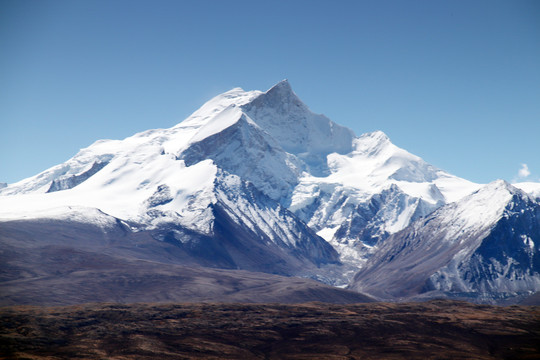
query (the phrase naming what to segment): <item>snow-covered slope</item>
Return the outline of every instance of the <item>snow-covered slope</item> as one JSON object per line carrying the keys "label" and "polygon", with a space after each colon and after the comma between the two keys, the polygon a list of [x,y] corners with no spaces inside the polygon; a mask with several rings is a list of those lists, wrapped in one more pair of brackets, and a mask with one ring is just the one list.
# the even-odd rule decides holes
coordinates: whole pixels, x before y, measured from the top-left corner
{"label": "snow-covered slope", "polygon": [[455,203],[446,205],[426,217],[415,222],[402,231],[388,238],[378,251],[357,275],[351,287],[357,290],[367,291],[386,299],[405,298],[420,294],[427,296],[438,296],[443,295],[474,299],[478,301],[490,301],[529,294],[540,289],[540,205],[527,194],[502,180],[498,180]]}
{"label": "snow-covered slope", "polygon": [[354,139],[352,143],[353,150],[346,154],[333,153],[328,155],[327,160],[329,175],[321,178],[305,172],[291,198],[290,208],[343,254],[345,260],[360,266],[367,256],[375,250],[374,246],[389,235],[402,229],[412,221],[431,212],[443,204],[454,201],[476,190],[480,185],[453,176],[428,164],[418,157],[392,144],[385,134],[380,131],[366,134]]}
{"label": "snow-covered slope", "polygon": [[540,182],[520,182],[522,183],[517,183],[513,184],[515,187],[520,189],[527,193],[530,196],[540,201]]}

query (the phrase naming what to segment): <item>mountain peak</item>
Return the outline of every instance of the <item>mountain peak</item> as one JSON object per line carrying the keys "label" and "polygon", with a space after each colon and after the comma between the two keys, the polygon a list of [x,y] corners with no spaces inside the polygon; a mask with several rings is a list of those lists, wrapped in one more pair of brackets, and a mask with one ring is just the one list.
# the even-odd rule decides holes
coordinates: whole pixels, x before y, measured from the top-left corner
{"label": "mountain peak", "polygon": [[509,189],[514,188],[511,184],[506,181],[502,179],[497,179],[487,184],[486,188],[487,187],[495,189]]}
{"label": "mountain peak", "polygon": [[356,145],[356,151],[366,154],[369,156],[374,156],[382,151],[390,145],[392,145],[388,136],[384,132],[380,131],[373,131],[375,132],[366,133],[357,138]]}
{"label": "mountain peak", "polygon": [[263,93],[260,91],[245,91],[241,88],[237,87],[218,95],[206,102],[202,107],[197,110],[189,117],[175,126],[177,128],[181,128],[197,126],[199,127],[205,124],[217,114],[225,110],[230,107],[239,107],[244,105],[255,99]]}
{"label": "mountain peak", "polygon": [[508,182],[502,179],[498,179],[489,183],[483,187],[478,190],[475,194],[478,193],[478,194],[483,193],[487,196],[491,196],[488,194],[495,194],[497,193],[511,195],[518,195],[521,197],[527,198],[530,196],[522,190],[514,186]]}
{"label": "mountain peak", "polygon": [[313,113],[295,94],[287,80],[283,80],[242,107],[246,114],[275,139],[282,147],[286,151],[292,154],[304,154],[317,157],[317,162],[326,162],[325,155],[333,152],[346,153],[352,151],[352,141],[355,136],[351,130],[330,121],[326,116]]}
{"label": "mountain peak", "polygon": [[454,225],[459,224],[456,229],[475,229],[484,228],[497,222],[501,217],[515,196],[525,200],[530,197],[524,192],[516,188],[504,180],[496,180],[484,186],[458,201],[441,208],[435,213],[440,215],[444,213],[448,223]]}
{"label": "mountain peak", "polygon": [[378,130],[372,132],[361,135],[361,138],[363,138],[367,140],[369,137],[373,143],[380,144],[386,144],[390,143],[390,139],[389,138],[383,131]]}
{"label": "mountain peak", "polygon": [[292,111],[299,110],[303,112],[309,110],[305,104],[297,97],[288,81],[289,80],[282,80],[265,92],[262,93],[249,104],[246,106],[252,105],[252,107],[268,107],[272,108],[280,114],[285,115]]}
{"label": "mountain peak", "polygon": [[268,92],[274,91],[281,90],[292,92],[292,88],[288,80],[289,79],[285,79],[283,80],[282,80],[276,84],[267,91]]}

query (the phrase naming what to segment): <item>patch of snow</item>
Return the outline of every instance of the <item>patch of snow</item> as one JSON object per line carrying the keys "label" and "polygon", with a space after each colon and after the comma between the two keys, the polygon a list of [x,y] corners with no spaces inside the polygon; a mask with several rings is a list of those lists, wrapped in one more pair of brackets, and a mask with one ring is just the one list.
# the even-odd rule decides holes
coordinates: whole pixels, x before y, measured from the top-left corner
{"label": "patch of snow", "polygon": [[72,221],[97,225],[104,229],[112,228],[118,225],[117,219],[107,214],[96,208],[77,206],[62,206],[58,207],[55,207],[37,210],[30,210],[18,212],[16,217],[0,216],[0,222],[14,220],[36,220],[47,219]]}
{"label": "patch of snow", "polygon": [[317,232],[317,234],[328,242],[331,242],[335,234],[338,229],[338,226],[336,226],[332,227],[324,228]]}
{"label": "patch of snow", "polygon": [[535,247],[535,243],[534,242],[529,236],[525,235],[521,235],[521,237],[523,241],[524,245],[528,246],[532,253],[533,250],[534,252]]}

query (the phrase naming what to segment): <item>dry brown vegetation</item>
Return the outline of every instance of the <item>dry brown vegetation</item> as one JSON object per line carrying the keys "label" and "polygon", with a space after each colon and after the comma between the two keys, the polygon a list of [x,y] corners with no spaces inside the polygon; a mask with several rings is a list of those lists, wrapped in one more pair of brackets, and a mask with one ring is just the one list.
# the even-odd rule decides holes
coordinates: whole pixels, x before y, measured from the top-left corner
{"label": "dry brown vegetation", "polygon": [[534,359],[540,358],[540,307],[513,306],[509,307],[486,306],[453,301],[433,301],[424,303],[405,303],[399,304],[377,303],[346,305],[311,303],[299,305],[262,304],[94,304],[60,307],[6,307],[0,309],[0,357],[6,359],[262,359]]}

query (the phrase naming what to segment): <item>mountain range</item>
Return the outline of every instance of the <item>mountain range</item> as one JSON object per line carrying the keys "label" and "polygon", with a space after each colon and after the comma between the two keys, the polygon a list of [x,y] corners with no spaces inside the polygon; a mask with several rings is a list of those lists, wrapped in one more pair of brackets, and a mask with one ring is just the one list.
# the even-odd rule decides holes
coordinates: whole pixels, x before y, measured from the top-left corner
{"label": "mountain range", "polygon": [[[357,136],[353,131],[313,112],[297,97],[286,79],[265,92],[233,89],[212,99],[173,128],[149,130],[121,140],[99,140],[67,161],[32,177],[0,188],[0,234],[2,283],[3,303],[34,303],[36,289],[49,288],[47,304],[75,303],[65,294],[91,282],[94,286],[83,301],[94,301],[92,293],[101,301],[126,299],[126,292],[144,293],[144,286],[136,280],[146,276],[166,285],[172,273],[178,276],[196,271],[206,281],[174,281],[179,288],[169,300],[185,300],[189,288],[193,299],[220,283],[220,275],[234,278],[220,296],[258,288],[241,280],[247,276],[265,284],[296,284],[303,277],[303,301],[318,299],[309,297],[324,287],[325,301],[355,301],[419,299],[447,297],[490,303],[518,303],[540,290],[540,183],[508,184],[500,179],[484,186],[456,177],[395,146],[381,130]],[[122,292],[103,298],[115,282],[122,283]],[[251,301],[260,300],[260,292],[252,292]],[[273,299],[281,302],[286,291]],[[130,301],[144,298],[131,296]]]}

